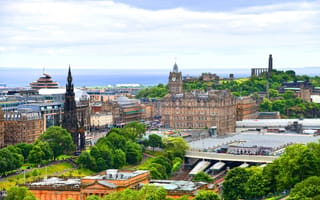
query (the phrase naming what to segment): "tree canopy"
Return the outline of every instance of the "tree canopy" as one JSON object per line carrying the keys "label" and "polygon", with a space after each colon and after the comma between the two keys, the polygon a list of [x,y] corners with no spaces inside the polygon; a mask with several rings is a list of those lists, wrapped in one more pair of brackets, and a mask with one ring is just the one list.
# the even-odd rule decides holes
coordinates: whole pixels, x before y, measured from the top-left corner
{"label": "tree canopy", "polygon": [[213,178],[206,173],[202,171],[198,173],[193,177],[192,181],[196,181],[207,182],[213,182]]}
{"label": "tree canopy", "polygon": [[319,198],[319,188],[314,186],[318,184],[320,175],[320,141],[316,143],[310,143],[306,145],[298,144],[291,145],[287,147],[282,155],[277,159],[263,168],[257,167],[252,167],[244,169],[240,168],[234,168],[228,172],[223,185],[223,191],[222,195],[224,199],[229,200],[237,199],[241,198],[246,199],[259,199],[266,195],[280,193],[291,190],[290,197],[289,199],[314,199]]}
{"label": "tree canopy", "polygon": [[70,133],[65,129],[59,126],[52,126],[47,129],[47,131],[42,134],[39,139],[44,142],[48,142],[53,152],[53,158],[55,159],[60,155],[69,153],[74,150],[75,150],[75,146],[73,143],[73,141]]}
{"label": "tree canopy", "polygon": [[106,136],[101,138],[97,141],[96,145],[92,147],[90,152],[82,152],[78,160],[79,165],[97,172],[105,169],[112,168],[120,168],[127,164],[135,164],[141,161],[143,156],[143,150],[141,145],[136,142],[138,138],[142,137],[145,132],[145,126],[136,122],[128,123],[124,128],[112,128]]}
{"label": "tree canopy", "polygon": [[13,186],[8,190],[6,200],[37,200],[37,198],[25,187],[21,187]]}
{"label": "tree canopy", "polygon": [[297,183],[291,191],[288,200],[295,200],[314,199],[320,199],[320,177],[318,176],[312,176],[308,178],[299,183]]}

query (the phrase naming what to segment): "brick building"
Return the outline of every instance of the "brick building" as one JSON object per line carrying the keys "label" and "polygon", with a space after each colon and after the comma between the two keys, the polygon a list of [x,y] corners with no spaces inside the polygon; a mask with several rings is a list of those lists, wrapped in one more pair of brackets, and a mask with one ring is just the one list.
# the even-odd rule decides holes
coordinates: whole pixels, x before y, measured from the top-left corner
{"label": "brick building", "polygon": [[237,103],[237,121],[240,121],[246,119],[255,119],[257,118],[257,114],[259,107],[259,106],[257,102],[254,98],[248,96],[246,97],[239,97]]}
{"label": "brick building", "polygon": [[235,131],[236,113],[236,104],[237,100],[228,90],[214,90],[206,92],[201,92],[197,91],[191,92],[182,92],[182,79],[181,72],[178,72],[178,66],[175,64],[172,72],[170,72],[169,79],[169,94],[162,99],[161,106],[161,113],[163,125],[168,128],[176,128],[180,129],[189,128],[193,128],[197,129],[208,128],[215,126],[217,127],[217,134],[222,135],[233,132]]}
{"label": "brick building", "polygon": [[23,111],[7,112],[3,115],[4,117],[4,142],[5,146],[10,145],[14,145],[20,143],[34,143],[39,136],[43,133],[44,129],[43,120],[40,112],[36,112],[25,110]]}

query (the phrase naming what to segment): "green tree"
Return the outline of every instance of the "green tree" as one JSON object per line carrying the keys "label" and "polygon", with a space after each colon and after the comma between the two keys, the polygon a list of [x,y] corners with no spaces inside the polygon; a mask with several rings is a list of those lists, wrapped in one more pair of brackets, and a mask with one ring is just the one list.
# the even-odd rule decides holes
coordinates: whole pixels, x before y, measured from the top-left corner
{"label": "green tree", "polygon": [[225,180],[223,184],[223,190],[222,197],[227,200],[236,200],[247,197],[245,195],[245,189],[247,182],[249,179],[251,175],[251,173],[245,169],[237,167],[230,170],[227,174],[225,178]]}
{"label": "green tree", "polygon": [[32,149],[33,145],[34,144],[20,143],[16,145],[15,146],[20,149],[22,156],[23,154],[24,160],[27,160],[29,153]]}
{"label": "green tree", "polygon": [[162,200],[166,199],[166,191],[162,187],[158,187],[151,185],[144,185],[142,189],[138,190],[125,189],[125,190],[112,193],[105,196],[104,196],[103,200],[138,200],[136,199],[143,200]]}
{"label": "green tree", "polygon": [[129,164],[134,164],[141,161],[143,156],[142,151],[142,149],[140,145],[136,143],[129,141],[126,144],[126,162]]}
{"label": "green tree", "polygon": [[150,147],[151,146],[153,149],[154,152],[154,148],[157,147],[161,147],[163,146],[162,139],[161,137],[155,134],[150,134],[152,135],[149,135],[148,143]]}
{"label": "green tree", "polygon": [[256,169],[252,170],[253,173],[249,178],[245,186],[245,193],[246,199],[256,199],[265,195],[270,191],[268,180],[268,179],[265,178],[262,173],[262,169],[260,168],[254,168]]}
{"label": "green tree", "polygon": [[120,135],[115,132],[111,132],[106,136],[106,140],[99,140],[97,143],[98,149],[100,145],[107,145],[103,142],[107,142],[107,144],[111,149],[122,149],[120,150],[125,151],[125,147],[127,140],[124,136]]}
{"label": "green tree", "polygon": [[21,167],[23,163],[23,156],[15,151],[16,150],[10,151],[9,149],[11,148],[2,148],[4,149],[0,149],[0,174],[4,174],[9,171],[14,170]]}
{"label": "green tree", "polygon": [[166,199],[166,194],[167,194],[165,189],[161,187],[157,187],[153,185],[146,185],[138,192],[142,199],[149,200],[162,200]]}
{"label": "green tree", "polygon": [[294,144],[287,147],[282,155],[278,160],[279,164],[279,173],[277,177],[277,183],[280,190],[290,189],[296,184],[301,181],[310,176],[319,175],[320,173],[320,159],[305,145],[298,144]]}
{"label": "green tree", "polygon": [[269,99],[265,98],[264,98],[262,103],[260,104],[259,109],[260,111],[264,111],[267,112],[272,111],[272,103]]}
{"label": "green tree", "polygon": [[284,94],[282,95],[285,100],[294,99],[295,98],[294,93],[294,92],[290,90],[286,90]]}
{"label": "green tree", "polygon": [[6,200],[36,200],[36,198],[26,187],[22,187],[12,186],[8,191],[7,195]]}
{"label": "green tree", "polygon": [[145,135],[146,129],[145,125],[141,123],[136,122],[134,121],[135,122],[131,122],[127,124],[126,124],[122,130],[123,131],[127,133],[129,139],[133,140],[131,141],[136,141],[134,140],[141,138]]}
{"label": "green tree", "polygon": [[165,151],[169,151],[173,153],[174,157],[177,157],[184,158],[185,153],[189,148],[189,146],[185,140],[181,137],[169,137],[163,140],[163,142],[165,147]]}
{"label": "green tree", "polygon": [[270,89],[269,92],[269,97],[272,98],[279,97],[280,96],[278,90],[272,89]]}
{"label": "green tree", "polygon": [[53,127],[49,127],[46,132],[45,132],[40,136],[40,140],[46,142],[48,142],[53,152],[53,158],[55,159],[60,155],[67,154],[74,150],[75,148],[75,144],[74,146],[73,141],[70,133],[65,129],[61,127],[57,126],[51,126]]}
{"label": "green tree", "polygon": [[182,165],[183,161],[180,157],[175,157],[172,161],[172,168],[171,173],[173,173],[179,170]]}
{"label": "green tree", "polygon": [[277,177],[279,177],[279,168],[280,170],[279,163],[279,159],[275,160],[274,161],[263,168],[263,172],[262,173],[266,182],[269,185],[265,188],[269,188],[268,189],[267,193],[276,193],[278,190]]}
{"label": "green tree", "polygon": [[114,168],[118,168],[116,169],[123,167],[126,163],[126,154],[120,149],[116,149],[114,152]]}
{"label": "green tree", "polygon": [[94,158],[90,155],[91,154],[85,151],[83,151],[80,155],[77,162],[78,162],[79,166],[85,168],[93,170],[96,170],[96,162]]}
{"label": "green tree", "polygon": [[101,198],[95,195],[91,195],[87,197],[86,200],[101,200]]}
{"label": "green tree", "polygon": [[167,158],[163,156],[158,156],[151,162],[153,163],[157,163],[161,165],[165,168],[165,171],[168,176],[170,176],[172,167],[171,161]]}
{"label": "green tree", "polygon": [[32,163],[39,164],[43,163],[43,162],[51,159],[53,155],[53,153],[48,143],[49,142],[43,142],[39,140],[37,140],[33,146],[33,147],[28,156],[28,161]]}
{"label": "green tree", "polygon": [[193,180],[194,181],[209,182],[213,182],[213,178],[206,173],[202,171],[198,173],[193,177],[192,181]]}
{"label": "green tree", "polygon": [[320,177],[318,176],[312,176],[308,178],[299,183],[297,183],[291,191],[288,200],[307,200],[319,199],[320,195]]}
{"label": "green tree", "polygon": [[136,97],[137,98],[141,98],[145,97],[150,98],[161,98],[168,94],[168,88],[167,86],[162,84],[158,84],[157,86],[146,88],[139,91]]}
{"label": "green tree", "polygon": [[104,196],[103,200],[134,200],[139,199],[143,200],[141,196],[137,190],[127,189],[125,189],[125,190],[112,193],[108,194],[109,195]]}
{"label": "green tree", "polygon": [[168,175],[166,171],[166,168],[162,165],[158,163],[151,163],[149,167],[150,172],[152,179],[167,179],[168,177]]}
{"label": "green tree", "polygon": [[195,196],[194,200],[220,200],[220,199],[219,195],[211,191],[201,190],[201,192],[200,190],[196,196]]}

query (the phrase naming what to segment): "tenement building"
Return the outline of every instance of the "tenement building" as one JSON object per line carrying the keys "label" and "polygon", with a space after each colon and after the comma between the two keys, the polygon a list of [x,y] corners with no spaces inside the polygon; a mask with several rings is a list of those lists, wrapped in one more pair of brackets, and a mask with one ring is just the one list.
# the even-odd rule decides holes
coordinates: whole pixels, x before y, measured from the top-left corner
{"label": "tenement building", "polygon": [[43,120],[40,112],[35,112],[28,110],[20,110],[22,111],[7,112],[3,115],[4,117],[4,143],[6,146],[10,145],[14,145],[20,143],[34,143],[36,140],[42,133],[44,131]]}
{"label": "tenement building", "polygon": [[252,97],[248,96],[243,96],[245,97],[240,97],[238,98],[237,107],[237,121],[239,121],[247,119],[256,119],[258,115],[258,112],[259,106],[257,102],[257,100]]}
{"label": "tenement building", "polygon": [[162,99],[161,110],[163,125],[168,128],[174,128],[183,129],[188,128],[199,129],[216,127],[218,136],[233,132],[235,131],[236,113],[236,106],[237,100],[228,90],[213,90],[206,92],[195,91],[191,92],[184,92],[182,87],[183,85],[181,72],[179,72],[177,64],[175,64],[172,72],[170,72],[168,85],[169,87],[169,94]]}

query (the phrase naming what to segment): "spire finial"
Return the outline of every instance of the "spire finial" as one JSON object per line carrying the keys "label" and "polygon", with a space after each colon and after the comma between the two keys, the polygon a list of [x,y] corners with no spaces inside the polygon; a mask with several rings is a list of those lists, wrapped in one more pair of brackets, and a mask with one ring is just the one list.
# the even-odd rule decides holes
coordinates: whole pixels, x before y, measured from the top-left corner
{"label": "spire finial", "polygon": [[178,67],[176,63],[176,61],[173,68],[173,72],[176,73],[178,73]]}
{"label": "spire finial", "polygon": [[67,82],[71,84],[72,81],[71,68],[69,63],[68,77],[67,80],[69,81]]}

